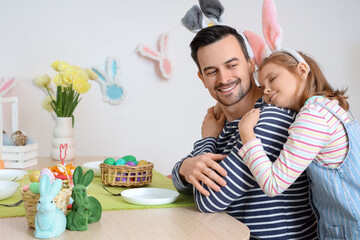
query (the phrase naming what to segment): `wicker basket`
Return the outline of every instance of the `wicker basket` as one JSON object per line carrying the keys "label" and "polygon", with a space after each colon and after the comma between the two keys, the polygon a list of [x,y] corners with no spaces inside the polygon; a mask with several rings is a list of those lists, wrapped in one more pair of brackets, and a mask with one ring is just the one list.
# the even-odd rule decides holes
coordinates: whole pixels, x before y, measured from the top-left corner
{"label": "wicker basket", "polygon": [[[38,194],[31,192],[31,190],[24,192],[22,186],[20,189],[23,201],[24,201],[25,213],[27,219],[28,225],[31,228],[35,228],[35,218],[37,213],[37,209],[36,209],[40,196],[40,194]],[[72,192],[72,188],[69,188],[69,185],[65,184],[63,184],[63,188],[58,195],[54,198],[54,202],[56,206],[66,214],[67,212],[67,207]]]}
{"label": "wicker basket", "polygon": [[103,163],[100,164],[101,174],[101,180],[103,184],[111,186],[139,187],[152,183],[152,172],[154,165],[153,163],[149,162],[149,164],[145,165],[132,166],[122,165],[110,165]]}

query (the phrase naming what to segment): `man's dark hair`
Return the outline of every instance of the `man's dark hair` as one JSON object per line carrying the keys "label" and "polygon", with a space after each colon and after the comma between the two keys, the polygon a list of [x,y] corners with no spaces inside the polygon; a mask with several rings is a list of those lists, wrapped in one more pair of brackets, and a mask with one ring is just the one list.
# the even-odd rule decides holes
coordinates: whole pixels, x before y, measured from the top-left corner
{"label": "man's dark hair", "polygon": [[220,40],[229,35],[233,35],[238,41],[241,47],[245,57],[247,61],[248,60],[250,59],[249,56],[243,37],[233,28],[228,26],[222,25],[215,25],[213,26],[204,28],[198,32],[190,44],[191,50],[191,55],[193,59],[197,65],[200,72],[201,72],[200,66],[198,61],[197,52],[199,48],[216,42]]}

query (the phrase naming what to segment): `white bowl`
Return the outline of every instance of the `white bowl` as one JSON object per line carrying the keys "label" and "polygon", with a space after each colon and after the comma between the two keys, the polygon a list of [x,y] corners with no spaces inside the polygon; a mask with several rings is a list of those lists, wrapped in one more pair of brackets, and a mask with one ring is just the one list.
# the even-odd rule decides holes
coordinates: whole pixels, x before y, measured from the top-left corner
{"label": "white bowl", "polygon": [[94,172],[94,176],[101,176],[101,171],[99,165],[104,162],[102,161],[96,161],[92,162],[87,162],[82,165],[85,169],[84,170],[85,172],[90,169],[92,169]]}
{"label": "white bowl", "polygon": [[2,200],[10,197],[16,193],[17,189],[18,189],[20,184],[16,182],[8,181],[4,181],[0,180],[0,200]]}
{"label": "white bowl", "polygon": [[24,170],[6,169],[0,169],[0,180],[17,181],[22,180],[23,178],[28,172]]}

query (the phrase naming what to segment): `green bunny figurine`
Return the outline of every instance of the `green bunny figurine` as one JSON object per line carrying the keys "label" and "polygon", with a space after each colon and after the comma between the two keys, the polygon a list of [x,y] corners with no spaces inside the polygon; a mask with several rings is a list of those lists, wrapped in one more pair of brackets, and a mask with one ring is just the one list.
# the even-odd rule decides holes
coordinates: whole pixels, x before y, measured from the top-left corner
{"label": "green bunny figurine", "polygon": [[75,170],[73,176],[74,188],[73,186],[72,194],[73,202],[71,211],[67,214],[66,218],[67,222],[66,227],[68,230],[75,231],[84,231],[88,229],[88,224],[96,222],[100,220],[102,211],[102,207],[99,201],[95,198],[87,195],[87,188],[93,180],[94,176],[94,170],[88,170],[83,176],[83,170],[79,165]]}

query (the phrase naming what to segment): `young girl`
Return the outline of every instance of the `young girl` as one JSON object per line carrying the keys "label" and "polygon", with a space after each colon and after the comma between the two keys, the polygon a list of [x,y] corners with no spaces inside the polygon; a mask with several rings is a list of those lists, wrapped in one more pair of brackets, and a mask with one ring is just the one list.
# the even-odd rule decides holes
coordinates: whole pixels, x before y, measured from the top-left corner
{"label": "young girl", "polygon": [[255,137],[253,129],[259,118],[260,110],[254,109],[247,113],[238,124],[243,146],[238,153],[243,159],[260,186],[267,195],[274,196],[283,192],[306,170],[311,183],[310,188],[310,200],[318,221],[318,233],[320,239],[360,239],[360,124],[356,121],[350,122],[347,113],[349,106],[343,91],[334,90],[327,81],[317,63],[311,58],[301,53],[280,50],[273,53],[263,61],[258,70],[258,80],[266,102],[280,107],[289,108],[299,112],[295,121],[289,129],[289,137],[276,161],[271,162],[264,151],[260,140]]}

